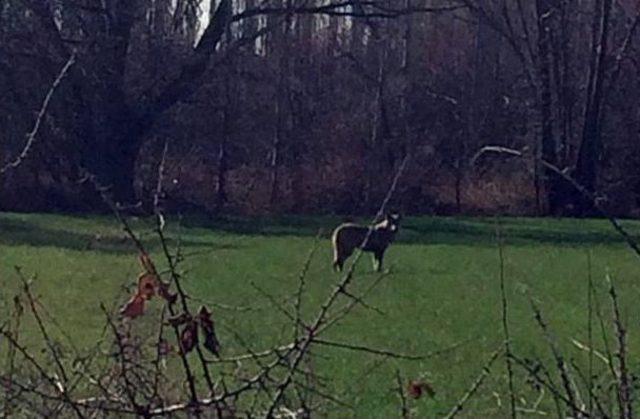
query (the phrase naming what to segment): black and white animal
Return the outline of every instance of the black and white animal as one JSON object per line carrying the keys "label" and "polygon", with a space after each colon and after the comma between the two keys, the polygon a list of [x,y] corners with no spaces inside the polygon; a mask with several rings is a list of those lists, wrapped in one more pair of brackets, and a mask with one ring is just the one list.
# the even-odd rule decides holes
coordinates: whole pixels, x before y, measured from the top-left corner
{"label": "black and white animal", "polygon": [[343,223],[334,230],[332,237],[332,242],[334,255],[333,260],[333,268],[338,271],[342,271],[345,262],[353,253],[356,248],[360,248],[364,251],[373,253],[374,263],[374,269],[379,272],[382,268],[384,254],[389,245],[393,242],[398,231],[401,218],[400,214],[394,213],[386,215],[382,221],[370,227],[360,225],[353,223]]}

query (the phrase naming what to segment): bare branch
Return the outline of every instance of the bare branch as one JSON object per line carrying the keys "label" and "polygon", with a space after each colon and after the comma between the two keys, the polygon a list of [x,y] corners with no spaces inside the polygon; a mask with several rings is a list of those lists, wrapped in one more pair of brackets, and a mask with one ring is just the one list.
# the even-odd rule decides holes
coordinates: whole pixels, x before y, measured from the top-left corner
{"label": "bare branch", "polygon": [[457,3],[451,5],[435,7],[413,7],[395,8],[385,6],[382,2],[376,1],[347,0],[316,6],[271,7],[262,7],[254,9],[249,9],[233,16],[232,21],[238,21],[256,16],[273,15],[312,14],[318,14],[330,16],[340,16],[369,19],[369,18],[392,19],[411,14],[452,12],[467,8],[467,4]]}
{"label": "bare branch", "polygon": [[63,79],[67,74],[69,70],[75,62],[76,58],[74,52],[70,57],[59,73],[50,87],[43,101],[34,124],[31,130],[27,135],[27,139],[23,148],[17,157],[0,168],[0,176],[10,169],[15,169],[27,158],[35,141],[42,122],[45,116],[51,100],[55,92]]}
{"label": "bare branch", "polygon": [[332,341],[319,338],[315,338],[314,343],[316,344],[333,347],[359,352],[369,353],[369,354],[391,358],[415,361],[425,360],[441,354],[459,346],[458,345],[442,350],[436,351],[422,355],[410,355],[398,353],[391,351],[372,348],[366,346]]}
{"label": "bare branch", "polygon": [[500,349],[495,351],[487,362],[483,367],[482,371],[473,383],[467,392],[461,397],[457,403],[445,417],[447,419],[453,419],[459,412],[463,410],[464,406],[469,399],[476,393],[483,383],[491,371],[491,367],[494,362],[503,351],[501,347]]}
{"label": "bare branch", "polygon": [[403,381],[399,369],[396,369],[396,375],[397,391],[400,399],[401,405],[401,417],[404,419],[410,419],[410,412],[408,407],[407,400],[404,390]]}
{"label": "bare branch", "polygon": [[[358,250],[351,265],[343,278],[322,306],[319,311],[314,322],[309,328],[303,341],[300,345],[296,355],[291,363],[289,372],[285,378],[280,384],[267,412],[268,417],[272,416],[275,410],[278,406],[286,390],[291,383],[299,365],[304,358],[316,338],[317,332],[325,322],[329,311],[351,283],[354,276],[355,267],[363,253],[362,250]],[[379,219],[385,212],[388,204],[395,192],[399,181],[406,167],[409,160],[408,154],[403,160],[396,173],[385,198],[382,203],[375,218]],[[371,236],[372,229],[369,230],[363,242],[363,247],[365,247]]]}
{"label": "bare branch", "polygon": [[[608,219],[614,228],[624,239],[632,251],[640,258],[640,247],[636,241],[621,225],[616,218],[609,214],[601,205],[602,198],[591,192],[581,185],[572,177],[568,173],[567,169],[563,170],[541,158],[533,156],[538,162],[565,180],[581,194],[584,198],[589,200],[600,215]],[[483,154],[492,153],[505,154],[523,159],[526,155],[520,151],[506,147],[500,146],[485,146],[480,149],[471,160],[473,165]]]}

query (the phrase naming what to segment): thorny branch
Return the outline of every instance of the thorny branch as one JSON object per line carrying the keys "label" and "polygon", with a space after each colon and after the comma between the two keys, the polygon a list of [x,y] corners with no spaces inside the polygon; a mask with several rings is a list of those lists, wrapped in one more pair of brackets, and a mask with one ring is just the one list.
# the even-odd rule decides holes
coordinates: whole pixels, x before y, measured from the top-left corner
{"label": "thorny branch", "polygon": [[[285,378],[280,384],[268,410],[266,416],[271,417],[280,403],[286,390],[291,383],[300,363],[304,359],[315,340],[317,332],[326,320],[330,309],[344,292],[351,283],[354,277],[355,267],[363,253],[360,249],[356,254],[352,263],[341,281],[327,299],[320,309],[313,324],[309,327],[303,341],[300,345],[297,353],[291,363],[289,372]],[[384,213],[397,187],[399,180],[403,173],[409,160],[409,156],[405,156],[393,180],[386,196],[377,214],[376,219],[379,219]],[[363,247],[366,247],[371,235],[371,228],[363,241]]]}
{"label": "thorny branch", "polygon": [[466,393],[462,396],[454,407],[450,411],[445,417],[447,419],[453,419],[459,412],[463,410],[464,406],[469,399],[477,392],[491,371],[491,367],[495,361],[503,351],[503,348],[500,348],[493,353],[487,362],[483,367],[482,372],[478,376]]}

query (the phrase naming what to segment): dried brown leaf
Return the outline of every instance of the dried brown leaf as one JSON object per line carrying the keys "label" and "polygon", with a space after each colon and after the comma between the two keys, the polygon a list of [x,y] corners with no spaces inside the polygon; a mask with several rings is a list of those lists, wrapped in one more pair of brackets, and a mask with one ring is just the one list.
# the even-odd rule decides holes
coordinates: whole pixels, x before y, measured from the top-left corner
{"label": "dried brown leaf", "polygon": [[210,313],[205,306],[202,306],[198,314],[198,320],[199,322],[205,337],[204,345],[209,351],[219,357],[220,344],[216,336],[214,323]]}
{"label": "dried brown leaf", "polygon": [[162,281],[158,280],[158,284],[157,293],[163,298],[170,304],[174,304],[177,300],[177,294],[175,293],[170,292],[169,287],[171,285]]}
{"label": "dried brown leaf", "polygon": [[419,399],[422,395],[426,393],[430,397],[434,397],[436,393],[432,385],[424,381],[413,380],[409,382],[407,392],[411,397],[415,399]]}
{"label": "dried brown leaf", "polygon": [[151,274],[155,274],[157,277],[157,272],[155,267],[151,259],[147,253],[141,253],[139,256],[139,261],[145,272]]}
{"label": "dried brown leaf", "polygon": [[151,299],[156,293],[156,289],[158,288],[158,278],[153,274],[144,273],[139,276],[138,283],[138,294],[147,300]]}
{"label": "dried brown leaf", "polygon": [[187,354],[193,350],[197,343],[198,339],[198,333],[197,322],[191,321],[185,325],[180,335],[180,345],[183,353]]}
{"label": "dried brown leaf", "polygon": [[127,317],[132,319],[144,314],[145,302],[146,301],[145,297],[137,293],[121,308],[120,313],[122,316]]}

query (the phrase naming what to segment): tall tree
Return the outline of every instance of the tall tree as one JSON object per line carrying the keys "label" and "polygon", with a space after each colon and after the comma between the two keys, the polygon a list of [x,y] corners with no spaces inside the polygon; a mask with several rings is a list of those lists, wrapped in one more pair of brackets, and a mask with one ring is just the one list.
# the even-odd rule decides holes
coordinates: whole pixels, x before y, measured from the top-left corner
{"label": "tall tree", "polygon": [[[541,157],[546,161],[554,165],[558,165],[558,144],[554,129],[554,105],[552,93],[552,81],[553,73],[552,56],[554,32],[555,27],[554,23],[559,11],[559,0],[536,0],[535,4],[538,34],[537,44],[538,48],[537,52],[539,87],[538,100],[540,111],[541,133],[540,141],[541,145]],[[544,184],[547,195],[548,211],[552,214],[557,213],[562,208],[563,190],[563,184],[564,180],[548,168],[544,168]]]}
{"label": "tall tree", "polygon": [[[126,81],[128,56],[135,24],[144,11],[147,2],[140,0],[115,0],[103,3],[104,7],[83,8],[78,12],[78,5],[72,2],[53,3],[47,0],[26,0],[27,4],[40,21],[43,29],[48,35],[58,56],[66,59],[74,50],[81,49],[78,65],[71,75],[76,97],[76,104],[82,123],[76,125],[76,137],[81,140],[82,166],[102,184],[111,187],[116,200],[123,202],[133,202],[136,198],[134,186],[135,164],[145,137],[156,121],[160,119],[166,111],[196,90],[220,41],[231,18],[231,0],[221,0],[211,20],[196,45],[184,60],[178,73],[168,81],[136,97],[127,97]],[[85,34],[86,42],[79,47],[66,41],[65,26],[58,24],[57,12],[59,7],[79,13],[88,13],[90,25],[90,33]],[[158,13],[156,23],[164,22]]]}
{"label": "tall tree", "polygon": [[[589,191],[595,192],[597,187],[600,154],[602,147],[602,126],[606,61],[609,39],[609,23],[613,0],[596,0],[594,6],[594,18],[592,26],[592,34],[591,51],[589,63],[589,73],[587,87],[582,139],[578,155],[575,175],[578,182]],[[592,211],[592,204],[579,195],[575,198],[577,213],[586,215]]]}

